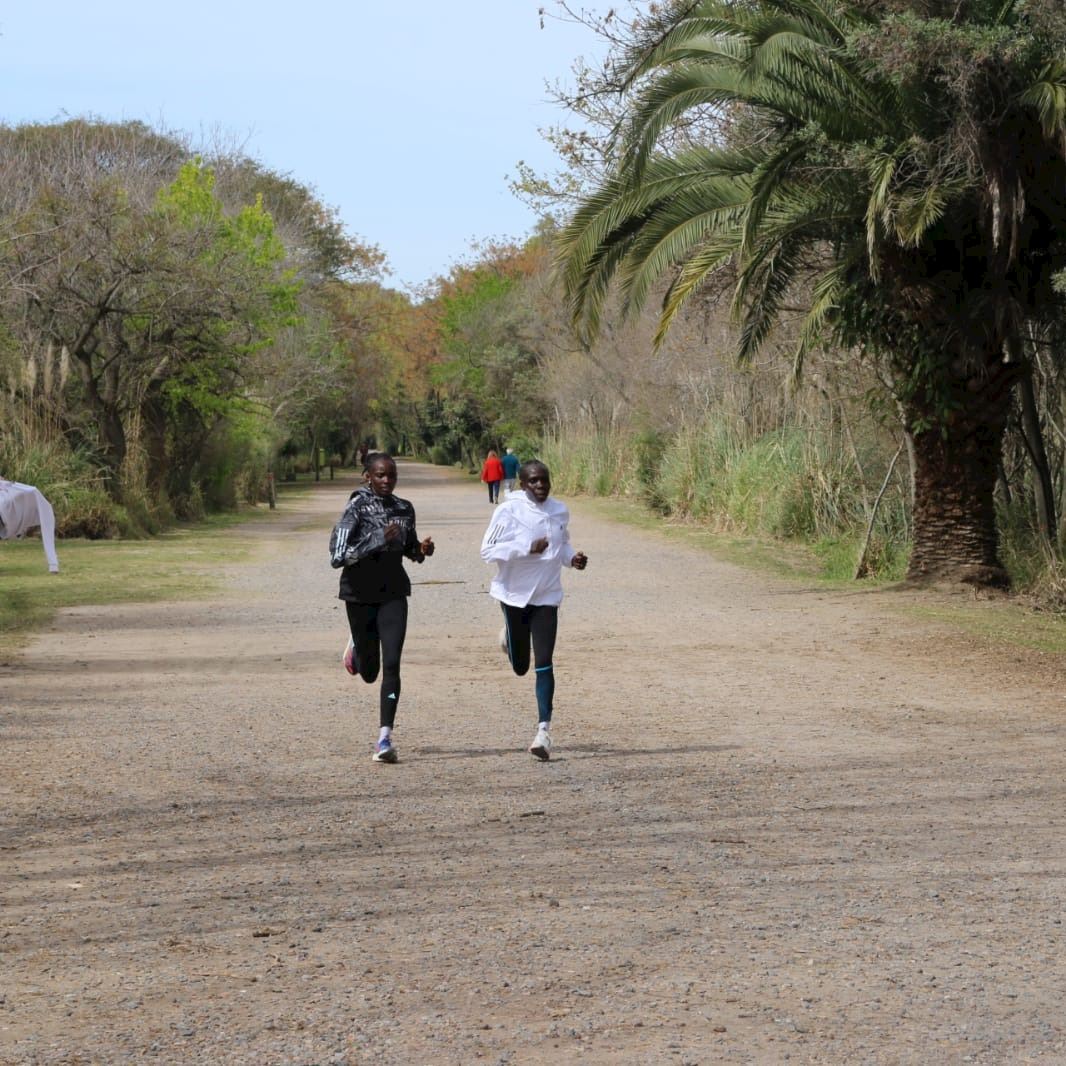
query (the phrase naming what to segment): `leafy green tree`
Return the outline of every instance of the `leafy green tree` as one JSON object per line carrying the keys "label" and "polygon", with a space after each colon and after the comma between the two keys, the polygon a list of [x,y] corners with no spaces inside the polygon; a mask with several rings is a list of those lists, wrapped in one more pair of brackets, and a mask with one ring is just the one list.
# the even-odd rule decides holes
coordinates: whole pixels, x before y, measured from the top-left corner
{"label": "leafy green tree", "polygon": [[73,131],[97,166],[78,168],[55,151],[51,138],[37,137],[50,164],[29,172],[33,187],[5,218],[8,238],[0,254],[0,271],[7,282],[0,291],[4,319],[27,349],[49,346],[66,352],[76,372],[68,393],[67,432],[93,446],[115,497],[122,495],[121,475],[135,423],[143,429],[150,488],[188,490],[204,439],[243,396],[250,355],[271,341],[275,329],[295,318],[297,282],[282,267],[285,251],[273,231],[272,220],[258,202],[226,214],[214,192],[212,171],[195,160],[167,157],[165,167],[144,167],[150,177],[140,182],[128,156],[139,152],[137,137],[123,137],[106,167],[99,164],[114,141],[112,129],[77,125]]}
{"label": "leafy green tree", "polygon": [[1025,328],[1062,314],[1062,298],[1051,281],[1066,263],[1066,74],[1060,13],[1054,5],[1007,0],[863,0],[675,0],[642,25],[619,71],[628,95],[626,117],[617,132],[613,173],[580,206],[560,238],[560,256],[575,323],[587,339],[595,335],[613,281],[619,282],[627,309],[638,309],[664,274],[672,278],[663,301],[658,338],[660,342],[687,301],[725,270],[735,270],[734,307],[741,324],[738,354],[747,359],[764,343],[786,306],[809,294],[796,365],[814,345],[830,340],[878,361],[888,374],[913,444],[915,502],[911,578],[946,577],[981,583],[1005,583],[998,552],[993,491],[1013,386],[1028,372],[1018,340]]}
{"label": "leafy green tree", "polygon": [[211,160],[211,167],[216,176],[215,192],[228,211],[236,211],[246,204],[259,202],[270,215],[275,231],[286,248],[286,266],[296,270],[308,286],[331,280],[361,283],[378,281],[385,266],[385,257],[380,250],[346,233],[335,209],[324,205],[311,189],[287,175],[279,174],[246,157],[235,155]]}
{"label": "leafy green tree", "polygon": [[276,449],[289,439],[317,455],[321,446],[342,454],[367,432],[373,406],[395,386],[395,345],[389,325],[410,302],[382,287],[383,255],[345,232],[334,210],[323,205],[310,189],[234,152],[197,157],[183,138],[135,123],[113,124],[79,119],[54,125],[0,126],[0,378],[10,399],[4,413],[21,411],[31,434],[43,414],[65,443],[101,471],[112,497],[154,524],[154,516],[251,498]]}
{"label": "leafy green tree", "polygon": [[160,425],[159,410],[165,412],[166,441],[149,434],[149,483],[160,484],[165,469],[170,493],[183,497],[192,491],[197,461],[213,428],[246,407],[253,354],[274,343],[279,330],[299,322],[299,280],[284,265],[286,250],[259,198],[227,214],[215,192],[215,172],[198,161],[190,161],[157,197],[156,214],[162,216],[170,238],[168,257],[156,262],[156,269],[138,294],[144,305],[140,314],[120,317],[121,345],[126,350],[150,353],[151,374],[140,393],[147,428]]}
{"label": "leafy green tree", "polygon": [[431,386],[418,409],[418,437],[427,448],[436,447],[440,453],[478,466],[486,450],[539,436],[547,417],[540,379],[540,366],[545,356],[539,311],[531,289],[542,282],[547,265],[546,245],[542,238],[532,238],[522,246],[485,244],[474,262],[455,267],[448,279],[443,279],[431,301],[433,355],[425,375]]}

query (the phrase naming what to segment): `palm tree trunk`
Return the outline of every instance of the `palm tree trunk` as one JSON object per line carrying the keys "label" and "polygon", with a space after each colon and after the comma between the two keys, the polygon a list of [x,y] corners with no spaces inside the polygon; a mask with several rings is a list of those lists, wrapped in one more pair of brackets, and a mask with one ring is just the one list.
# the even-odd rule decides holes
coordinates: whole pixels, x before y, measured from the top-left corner
{"label": "palm tree trunk", "polygon": [[915,489],[913,546],[907,580],[924,583],[937,580],[958,581],[984,586],[1008,586],[1009,578],[999,559],[994,497],[1006,410],[1002,418],[963,426],[933,427],[914,434]]}

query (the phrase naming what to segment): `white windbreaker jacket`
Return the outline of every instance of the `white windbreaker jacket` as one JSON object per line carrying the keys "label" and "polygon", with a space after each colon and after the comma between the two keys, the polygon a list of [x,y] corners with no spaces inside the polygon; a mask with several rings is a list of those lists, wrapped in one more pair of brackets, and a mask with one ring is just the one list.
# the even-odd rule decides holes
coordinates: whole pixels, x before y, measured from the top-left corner
{"label": "white windbreaker jacket", "polygon": [[[509,606],[559,605],[563,598],[561,567],[571,565],[575,553],[569,538],[569,510],[564,504],[550,496],[542,505],[534,501],[522,490],[511,494],[497,507],[483,540],[480,553],[483,561],[497,563],[497,573],[490,586],[490,595]],[[530,545],[540,537],[548,537],[548,548],[539,555],[530,554]]]}

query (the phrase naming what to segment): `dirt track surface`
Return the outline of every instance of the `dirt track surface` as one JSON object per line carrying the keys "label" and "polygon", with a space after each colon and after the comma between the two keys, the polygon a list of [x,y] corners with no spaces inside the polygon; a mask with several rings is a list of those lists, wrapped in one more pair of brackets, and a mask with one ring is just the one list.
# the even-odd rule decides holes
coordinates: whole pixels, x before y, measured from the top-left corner
{"label": "dirt track surface", "polygon": [[347,676],[339,664],[346,628],[325,546],[350,484],[336,482],[231,535],[255,542],[252,561],[231,568],[218,601],[69,610],[0,676],[0,887],[0,1063],[448,1064],[489,1063],[1066,1063],[1064,727],[1066,700],[1061,660],[986,647],[901,618],[898,594],[833,593],[780,584],[573,507],[573,543],[591,557],[586,573],[568,573],[557,655],[556,758],[542,765],[525,753],[536,722],[532,679],[510,676],[495,642],[500,620],[477,549],[490,509],[481,489],[434,468],[402,464],[399,492],[413,501],[438,554],[411,574],[415,582],[397,732],[398,766],[372,764],[377,690]]}

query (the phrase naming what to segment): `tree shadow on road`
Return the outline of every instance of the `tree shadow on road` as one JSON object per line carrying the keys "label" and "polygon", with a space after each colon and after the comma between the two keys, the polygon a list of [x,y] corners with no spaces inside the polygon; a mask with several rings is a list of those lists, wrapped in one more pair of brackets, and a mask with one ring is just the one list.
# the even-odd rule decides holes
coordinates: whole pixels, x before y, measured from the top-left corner
{"label": "tree shadow on road", "polygon": [[[568,754],[588,758],[614,758],[650,756],[659,757],[666,755],[679,756],[726,752],[740,749],[741,745],[692,745],[655,748],[638,748],[630,746],[614,747],[606,745],[577,744],[566,746],[565,751],[552,757],[551,762],[564,762]],[[435,756],[448,759],[494,757],[509,755],[521,750],[515,747],[495,748],[459,748],[421,747],[416,750],[419,756]]]}

